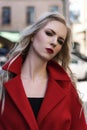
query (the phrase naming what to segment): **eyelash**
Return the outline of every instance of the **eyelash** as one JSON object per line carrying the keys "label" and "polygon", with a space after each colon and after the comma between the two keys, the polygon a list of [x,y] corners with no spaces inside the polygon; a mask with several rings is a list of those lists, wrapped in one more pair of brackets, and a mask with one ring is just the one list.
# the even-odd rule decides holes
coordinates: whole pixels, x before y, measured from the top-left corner
{"label": "eyelash", "polygon": [[45,35],[52,36],[54,35],[50,32],[48,31],[44,32],[47,34]]}
{"label": "eyelash", "polygon": [[60,45],[63,45],[65,43],[60,39],[57,40]]}
{"label": "eyelash", "polygon": [[[64,43],[61,39],[58,39],[57,42],[61,45],[65,44]],[[45,35],[52,36],[54,35],[50,32],[48,31],[44,32],[47,34]]]}

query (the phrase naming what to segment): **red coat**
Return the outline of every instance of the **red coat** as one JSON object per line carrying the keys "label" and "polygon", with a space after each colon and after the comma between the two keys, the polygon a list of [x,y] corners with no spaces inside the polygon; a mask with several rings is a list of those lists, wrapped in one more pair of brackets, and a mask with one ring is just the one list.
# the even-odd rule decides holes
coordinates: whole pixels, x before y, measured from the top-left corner
{"label": "red coat", "polygon": [[[81,104],[80,104],[78,96],[69,78],[66,73],[59,65],[54,62],[51,61],[48,65],[48,70],[49,76],[48,87],[38,115],[37,120],[34,115],[31,107],[24,91],[22,82],[20,77],[20,73],[22,61],[22,59],[23,58],[19,57],[12,64],[9,69],[9,71],[13,72],[18,75],[17,76],[5,83],[4,86],[6,90],[6,98],[4,111],[2,115],[0,115],[0,130],[87,130],[85,121],[83,111],[81,111]],[[8,63],[2,68],[7,69]]]}

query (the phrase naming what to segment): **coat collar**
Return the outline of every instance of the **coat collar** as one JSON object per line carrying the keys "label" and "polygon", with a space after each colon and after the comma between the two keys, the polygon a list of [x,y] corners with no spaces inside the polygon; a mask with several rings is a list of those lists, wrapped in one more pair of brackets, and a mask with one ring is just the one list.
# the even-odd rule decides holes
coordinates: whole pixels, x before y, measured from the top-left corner
{"label": "coat collar", "polygon": [[45,98],[42,103],[39,113],[37,118],[38,122],[39,126],[40,125],[42,121],[46,118],[49,113],[50,115],[50,111],[51,113],[52,111],[55,107],[57,105],[63,100],[66,95],[66,93],[60,85],[61,84],[58,84],[55,80],[50,77],[48,81],[48,87],[46,93]]}
{"label": "coat collar", "polygon": [[[20,76],[22,61],[23,61],[21,56],[19,56],[11,65],[8,70],[9,62],[4,65],[3,68],[5,70],[7,70],[16,74],[18,75],[14,78],[5,83],[4,85],[8,93],[12,99],[23,116],[31,129],[34,130],[39,130],[38,124],[40,125],[43,120],[48,114],[49,113],[54,109],[54,107],[62,101],[66,95],[66,93],[65,91],[56,80],[66,80],[64,81],[69,80],[69,78],[64,70],[58,64],[53,61],[50,61],[48,64],[48,70],[49,76],[48,85],[44,100],[43,101],[37,118],[37,122],[32,111],[31,106],[30,106],[23,88],[23,85]],[[64,85],[66,83],[63,81]],[[21,99],[23,100],[20,100]]]}
{"label": "coat collar", "polygon": [[10,80],[4,84],[4,86],[6,90],[15,104],[19,111],[23,116],[29,127],[33,130],[39,130],[39,127],[40,125],[44,120],[47,116],[48,115],[49,117],[48,113],[49,115],[55,107],[57,105],[61,103],[59,102],[62,102],[67,94],[64,89],[60,86],[60,84],[50,77],[48,81],[48,85],[46,93],[38,114],[37,118],[36,120],[32,110],[31,105],[30,105],[28,100],[27,99],[25,92],[23,88],[23,85],[21,80],[20,75],[17,75],[16,77]]}
{"label": "coat collar", "polygon": [[[57,80],[69,80],[69,78],[67,74],[63,68],[57,63],[54,61],[49,61],[48,64],[47,68],[48,70],[49,75],[54,79]],[[14,60],[13,60],[12,64],[11,61],[8,61],[2,68],[5,70],[7,70],[16,74],[20,74],[21,72],[21,68],[23,60],[22,56],[21,55],[19,56]]]}
{"label": "coat collar", "polygon": [[29,103],[24,90],[21,79],[19,75],[16,76],[16,77],[12,79],[5,83],[4,82],[4,86],[6,90],[15,104],[19,111],[23,116],[28,125],[31,129],[32,130],[39,130],[38,126],[35,119],[33,112],[30,105],[29,104]]}

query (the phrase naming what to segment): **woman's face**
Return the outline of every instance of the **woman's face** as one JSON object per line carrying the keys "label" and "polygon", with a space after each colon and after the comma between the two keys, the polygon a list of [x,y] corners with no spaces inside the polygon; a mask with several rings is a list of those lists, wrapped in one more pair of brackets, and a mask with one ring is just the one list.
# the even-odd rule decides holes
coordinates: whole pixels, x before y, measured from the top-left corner
{"label": "woman's face", "polygon": [[57,54],[61,49],[63,45],[66,38],[67,33],[67,29],[65,25],[62,23],[58,21],[52,21],[48,23],[47,22],[46,26],[45,26],[39,31],[37,33],[33,38],[33,43],[32,41],[31,49],[34,54],[47,61],[51,60],[51,59],[57,55]]}

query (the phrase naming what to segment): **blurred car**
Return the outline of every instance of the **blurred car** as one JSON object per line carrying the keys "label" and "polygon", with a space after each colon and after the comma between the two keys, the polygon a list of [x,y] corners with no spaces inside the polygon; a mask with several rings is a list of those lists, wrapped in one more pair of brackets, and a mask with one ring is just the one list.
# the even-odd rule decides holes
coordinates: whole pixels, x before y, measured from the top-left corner
{"label": "blurred car", "polygon": [[0,56],[2,56],[5,55],[3,56],[8,55],[6,54],[10,51],[6,48],[0,48]]}
{"label": "blurred car", "polygon": [[72,52],[73,55],[75,55],[81,59],[85,61],[87,61],[87,56],[79,52]]}
{"label": "blurred car", "polygon": [[75,75],[78,80],[87,80],[87,61],[82,60],[82,59],[77,56],[72,54],[71,56],[71,60],[69,65],[71,70],[72,70],[73,74]]}

